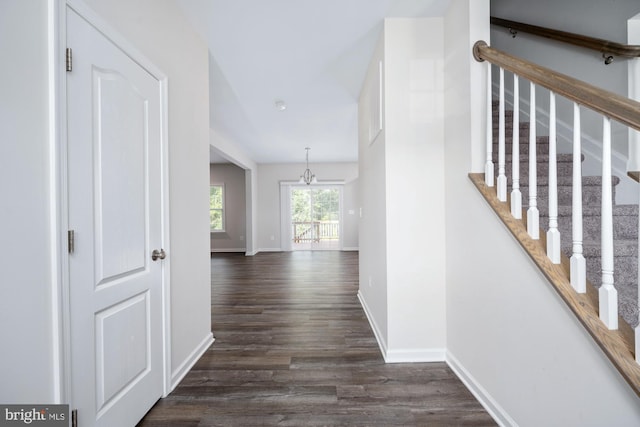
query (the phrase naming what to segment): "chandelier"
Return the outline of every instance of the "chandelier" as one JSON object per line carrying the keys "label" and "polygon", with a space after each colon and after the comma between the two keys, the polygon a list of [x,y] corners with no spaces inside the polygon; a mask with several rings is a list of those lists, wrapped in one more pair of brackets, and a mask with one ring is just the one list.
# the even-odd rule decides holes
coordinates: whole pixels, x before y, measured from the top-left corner
{"label": "chandelier", "polygon": [[304,172],[300,177],[299,182],[301,184],[306,184],[308,185],[312,184],[316,184],[317,182],[315,175],[313,174],[309,168],[309,152],[310,148],[306,146],[305,151],[306,149],[306,168]]}

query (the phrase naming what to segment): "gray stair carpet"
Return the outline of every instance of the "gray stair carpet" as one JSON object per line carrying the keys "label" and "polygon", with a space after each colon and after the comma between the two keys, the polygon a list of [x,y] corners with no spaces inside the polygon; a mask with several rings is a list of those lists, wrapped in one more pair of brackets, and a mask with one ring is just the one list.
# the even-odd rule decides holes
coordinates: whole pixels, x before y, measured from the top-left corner
{"label": "gray stair carpet", "polygon": [[[618,292],[620,316],[634,328],[638,323],[638,205],[614,205],[613,212],[614,240],[614,284]],[[601,215],[600,211],[602,178],[598,176],[582,176],[583,218],[583,252],[587,266],[587,279],[596,287],[601,286]],[[572,252],[572,154],[557,154],[558,188],[558,220],[562,251],[569,258]],[[549,148],[547,136],[537,136],[536,141],[537,179],[537,206],[540,212],[540,227],[546,232],[549,227],[548,204],[548,172]],[[519,141],[520,188],[522,193],[523,208],[528,208],[529,180],[529,148],[528,137],[529,123],[520,123]],[[512,111],[505,111],[505,146],[506,174],[508,182],[508,194],[512,191]],[[498,177],[498,104],[494,102],[494,111],[493,134],[494,138],[493,159],[495,166],[495,176]],[[612,193],[615,201],[615,186],[620,182],[619,178],[614,176],[612,180]]]}

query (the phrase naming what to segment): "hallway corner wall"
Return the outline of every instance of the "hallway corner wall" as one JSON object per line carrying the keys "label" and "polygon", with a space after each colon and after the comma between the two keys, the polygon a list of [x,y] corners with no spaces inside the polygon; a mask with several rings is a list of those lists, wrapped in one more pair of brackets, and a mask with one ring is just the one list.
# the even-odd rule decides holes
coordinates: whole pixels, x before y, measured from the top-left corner
{"label": "hallway corner wall", "polygon": [[54,353],[53,308],[58,278],[55,273],[53,246],[53,223],[51,184],[53,174],[51,153],[55,144],[49,135],[48,32],[48,1],[4,0],[1,5],[0,22],[0,52],[14,64],[0,69],[0,128],[3,132],[0,147],[0,232],[2,243],[0,247],[0,270],[2,275],[0,289],[0,342],[2,342],[0,400],[4,404],[32,402],[54,402],[58,395],[55,375],[57,357]]}
{"label": "hallway corner wall", "polygon": [[386,18],[385,23],[385,87],[384,94],[386,135],[385,142],[387,266],[388,322],[388,338],[387,361],[416,362],[444,360],[446,344],[445,258],[444,157],[444,118],[443,114],[444,92],[444,40],[443,17],[424,18]]}
{"label": "hallway corner wall", "polygon": [[371,62],[359,101],[359,156],[361,211],[360,220],[360,298],[387,362],[420,362],[444,360],[446,349],[445,251],[444,166],[443,75],[444,53],[443,18],[386,18],[380,41]]}

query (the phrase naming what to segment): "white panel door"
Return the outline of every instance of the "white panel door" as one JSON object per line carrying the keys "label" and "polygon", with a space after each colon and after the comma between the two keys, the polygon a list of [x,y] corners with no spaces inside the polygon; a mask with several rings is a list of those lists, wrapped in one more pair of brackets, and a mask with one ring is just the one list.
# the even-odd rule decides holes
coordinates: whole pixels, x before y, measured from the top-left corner
{"label": "white panel door", "polygon": [[71,354],[71,398],[81,426],[130,426],[135,424],[161,396],[163,388],[162,359],[162,260],[152,261],[152,250],[161,248],[161,109],[160,82],[73,10],[67,8],[67,41],[73,52],[73,69],[67,75],[69,227],[75,231],[75,251],[69,255]]}

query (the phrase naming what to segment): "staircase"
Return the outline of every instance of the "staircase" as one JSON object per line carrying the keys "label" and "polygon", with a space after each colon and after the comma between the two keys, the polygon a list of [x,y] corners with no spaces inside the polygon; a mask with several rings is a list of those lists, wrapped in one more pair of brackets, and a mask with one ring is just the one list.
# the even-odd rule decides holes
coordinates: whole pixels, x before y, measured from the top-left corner
{"label": "staircase", "polygon": [[[613,212],[614,238],[614,284],[618,292],[619,315],[634,328],[638,323],[638,296],[637,292],[638,272],[638,205],[614,205]],[[583,254],[586,260],[587,270],[587,280],[597,287],[601,286],[600,229],[601,176],[583,176]],[[571,258],[572,248],[572,154],[557,154],[558,192],[558,226],[561,236],[561,248],[564,255]],[[540,214],[540,228],[546,233],[549,225],[548,208],[548,177],[549,141],[547,136],[539,136],[536,143],[537,167],[537,204]],[[522,193],[523,210],[527,210],[529,193],[529,123],[520,123],[520,189]],[[512,190],[512,111],[505,111],[505,143],[506,173],[508,184],[508,195]],[[498,102],[493,103],[493,157],[496,179],[498,175]],[[614,176],[612,180],[612,193],[615,202],[615,186],[620,182],[619,178]],[[525,211],[522,218],[526,218]]]}

